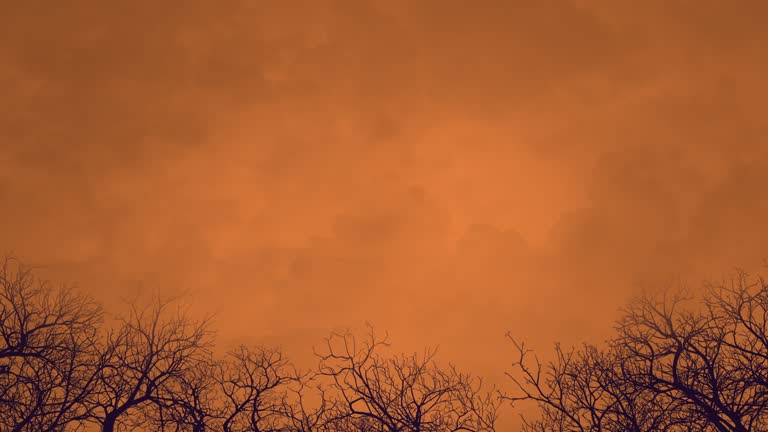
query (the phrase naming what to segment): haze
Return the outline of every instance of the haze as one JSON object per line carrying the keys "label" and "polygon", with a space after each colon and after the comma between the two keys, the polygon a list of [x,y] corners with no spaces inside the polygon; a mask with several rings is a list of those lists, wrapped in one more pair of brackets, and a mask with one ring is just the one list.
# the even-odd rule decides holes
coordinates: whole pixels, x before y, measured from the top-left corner
{"label": "haze", "polygon": [[503,336],[508,330],[544,350],[554,342],[601,341],[624,300],[642,288],[682,280],[693,286],[739,267],[759,270],[768,245],[768,146],[765,142],[768,114],[767,2],[669,1],[619,2],[603,0],[472,1],[136,2],[10,2],[0,7],[0,250],[15,254],[53,280],[75,283],[109,305],[139,288],[193,293],[197,309],[215,314],[220,343],[249,342],[282,345],[298,363],[311,360],[311,347],[332,329],[361,329],[366,321],[387,332],[400,350],[440,345],[440,357],[493,378],[502,374],[509,350]]}

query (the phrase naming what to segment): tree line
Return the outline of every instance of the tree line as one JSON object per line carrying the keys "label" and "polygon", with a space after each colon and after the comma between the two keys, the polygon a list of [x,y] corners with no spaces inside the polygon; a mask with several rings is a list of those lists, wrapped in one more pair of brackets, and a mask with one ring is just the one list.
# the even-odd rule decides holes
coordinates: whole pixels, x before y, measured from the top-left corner
{"label": "tree line", "polygon": [[53,287],[35,277],[32,270],[11,258],[0,259],[0,430],[18,432],[122,431],[257,432],[495,432],[501,406],[533,403],[533,413],[522,420],[524,432],[670,431],[768,431],[768,283],[741,272],[726,282],[708,285],[694,296],[678,289],[643,294],[626,305],[612,337],[603,344],[566,349],[556,344],[553,358],[543,362],[522,342],[509,336],[514,352],[505,389],[488,388],[477,375],[435,362],[435,351],[427,350],[422,354],[390,354],[387,340],[370,329],[365,336],[333,332],[315,352],[316,367],[300,371],[278,348],[242,345],[221,355],[216,354],[210,320],[194,318],[179,300],[132,301],[116,319],[108,320],[106,312],[91,297],[67,287]]}
{"label": "tree line", "polygon": [[738,272],[735,277],[718,284],[708,283],[698,295],[682,290],[665,290],[651,294],[645,293],[627,305],[616,324],[614,336],[601,346],[589,345],[567,350],[556,345],[554,360],[542,362],[522,343],[511,338],[517,353],[512,372],[507,373],[518,393],[507,398],[512,401],[533,401],[538,409],[538,416],[524,421],[524,430],[531,432],[644,431],[739,432],[768,430],[768,285],[764,279]]}
{"label": "tree line", "polygon": [[156,299],[150,302],[131,302],[114,325],[105,325],[103,308],[87,296],[67,287],[53,288],[37,279],[31,270],[12,258],[0,261],[0,431],[63,432],[83,430],[120,431],[318,432],[343,431],[493,431],[500,401],[492,391],[484,389],[481,379],[451,366],[442,367],[435,364],[433,350],[420,355],[386,355],[387,337],[380,337],[371,329],[364,339],[348,333],[332,333],[316,353],[318,364],[314,370],[300,372],[277,348],[240,346],[217,358],[213,351],[213,334],[209,320],[193,318],[179,301]]}

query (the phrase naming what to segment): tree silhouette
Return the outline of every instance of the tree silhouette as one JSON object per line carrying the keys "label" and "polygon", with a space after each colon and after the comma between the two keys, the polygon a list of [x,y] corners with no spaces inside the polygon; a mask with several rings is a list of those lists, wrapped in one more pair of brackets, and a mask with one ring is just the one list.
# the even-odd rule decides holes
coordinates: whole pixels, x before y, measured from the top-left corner
{"label": "tree silhouette", "polygon": [[228,353],[227,357],[221,365],[218,380],[224,402],[221,428],[223,432],[262,431],[266,432],[286,430],[287,413],[285,409],[288,384],[301,379],[295,372],[288,361],[279,350],[261,348],[251,349],[241,346]]}
{"label": "tree silhouette", "polygon": [[167,413],[162,407],[184,402],[188,388],[184,386],[188,376],[195,374],[200,366],[210,361],[211,338],[207,321],[197,321],[190,319],[186,311],[175,302],[157,299],[149,304],[131,303],[127,315],[121,318],[118,327],[109,331],[100,356],[101,368],[98,378],[98,385],[89,400],[93,407],[90,418],[100,426],[103,432],[113,432],[117,425],[135,425],[152,419],[151,412]]}
{"label": "tree silhouette", "polygon": [[740,271],[735,278],[717,285],[708,284],[700,302],[691,304],[695,298],[683,291],[644,294],[628,305],[616,326],[617,334],[602,348],[589,345],[566,352],[557,346],[555,360],[544,364],[535,359],[522,343],[514,342],[519,356],[514,363],[514,372],[508,374],[518,390],[517,394],[506,397],[511,401],[530,400],[539,405],[539,419],[525,421],[526,431],[646,431],[650,430],[743,432],[768,429],[768,285],[761,277],[752,278]]}
{"label": "tree silhouette", "polygon": [[371,328],[368,336],[361,344],[352,334],[334,334],[327,339],[325,352],[318,353],[320,360],[319,373],[332,379],[338,406],[336,426],[338,430],[351,431],[447,431],[492,431],[497,417],[497,404],[491,393],[482,391],[482,382],[468,374],[459,373],[455,367],[440,368],[434,362],[435,351],[427,351],[422,357],[415,354],[387,357],[380,354],[379,350],[387,345],[386,338],[379,340]]}
{"label": "tree silhouette", "polygon": [[387,337],[379,338],[372,329],[361,339],[350,333],[332,333],[317,354],[318,365],[312,370],[299,372],[278,348],[239,346],[220,357],[213,354],[213,338],[208,319],[196,320],[178,300],[132,301],[112,325],[104,325],[102,308],[91,299],[67,287],[53,289],[13,258],[0,261],[0,430],[16,432],[73,432],[95,427],[104,432],[148,430],[170,432],[494,432],[501,400],[534,402],[539,415],[524,418],[523,431],[587,432],[650,431],[738,432],[768,430],[768,282],[741,272],[723,283],[707,285],[697,296],[683,290],[646,293],[629,302],[615,326],[615,334],[604,344],[565,349],[556,344],[554,359],[543,363],[524,344],[511,338],[517,354],[508,375],[515,390],[498,398],[476,376],[436,363],[433,349],[419,354],[389,354]]}
{"label": "tree silhouette", "polygon": [[524,418],[524,431],[540,432],[547,431],[565,432],[578,431],[628,431],[633,432],[675,430],[674,426],[686,426],[681,430],[701,430],[695,426],[689,415],[681,415],[683,407],[677,399],[656,395],[623,376],[632,367],[622,362],[626,359],[609,350],[602,350],[592,345],[584,345],[581,349],[565,351],[558,344],[555,348],[555,360],[543,364],[522,344],[513,340],[518,356],[513,365],[518,373],[507,373],[519,391],[515,396],[506,396],[507,400],[516,401],[527,400],[536,402],[540,415],[534,419]]}
{"label": "tree silhouette", "polygon": [[31,270],[12,258],[4,258],[0,263],[0,425],[7,431],[60,431],[68,424],[81,421],[88,417],[91,408],[86,401],[96,385],[99,369],[97,345],[99,338],[98,328],[102,318],[101,308],[89,298],[65,287],[54,289],[34,277]]}
{"label": "tree silhouette", "polygon": [[215,430],[220,411],[217,405],[220,396],[217,392],[217,381],[218,365],[212,357],[207,359],[195,362],[181,374],[177,374],[160,388],[154,399],[154,403],[148,406],[144,413],[145,422],[150,430],[161,432],[174,431],[204,432],[208,430]]}

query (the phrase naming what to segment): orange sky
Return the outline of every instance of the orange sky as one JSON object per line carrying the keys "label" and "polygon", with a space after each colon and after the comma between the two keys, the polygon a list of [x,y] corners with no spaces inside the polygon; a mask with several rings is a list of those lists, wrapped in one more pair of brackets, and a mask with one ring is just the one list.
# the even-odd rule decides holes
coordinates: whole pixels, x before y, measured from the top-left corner
{"label": "orange sky", "polygon": [[544,349],[554,341],[598,340],[608,333],[617,308],[634,291],[674,275],[696,284],[704,277],[717,277],[737,266],[755,269],[768,254],[768,142],[768,51],[768,2],[663,0],[636,2],[604,0],[471,1],[223,1],[39,2],[35,0],[3,4],[0,21],[0,248],[42,268],[48,278],[74,282],[107,303],[140,286],[167,291],[192,290],[202,308],[218,313],[219,340],[280,343],[302,362],[330,328],[360,328],[366,320],[389,333],[398,347],[441,346],[441,357],[496,377],[508,362],[507,329]]}

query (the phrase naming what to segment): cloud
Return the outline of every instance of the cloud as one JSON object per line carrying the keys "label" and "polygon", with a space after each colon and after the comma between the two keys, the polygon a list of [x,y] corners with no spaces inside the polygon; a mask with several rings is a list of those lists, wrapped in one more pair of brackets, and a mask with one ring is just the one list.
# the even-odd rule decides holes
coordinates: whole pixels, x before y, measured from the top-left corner
{"label": "cloud", "polygon": [[136,287],[196,291],[202,308],[217,312],[222,341],[279,341],[308,362],[309,347],[331,329],[373,322],[404,349],[439,344],[446,358],[494,374],[507,365],[502,335],[508,329],[544,348],[552,341],[601,340],[618,308],[633,291],[671,275],[695,282],[739,266],[757,268],[765,254],[766,115],[764,3],[684,2],[646,2],[630,6],[604,0],[549,0],[533,2],[486,1],[478,2],[333,1],[299,3],[235,2],[134,2],[124,6],[85,1],[56,5],[27,2],[7,7],[0,24],[0,78],[8,85],[0,104],[0,249],[13,251],[56,280],[73,281],[109,303]]}

